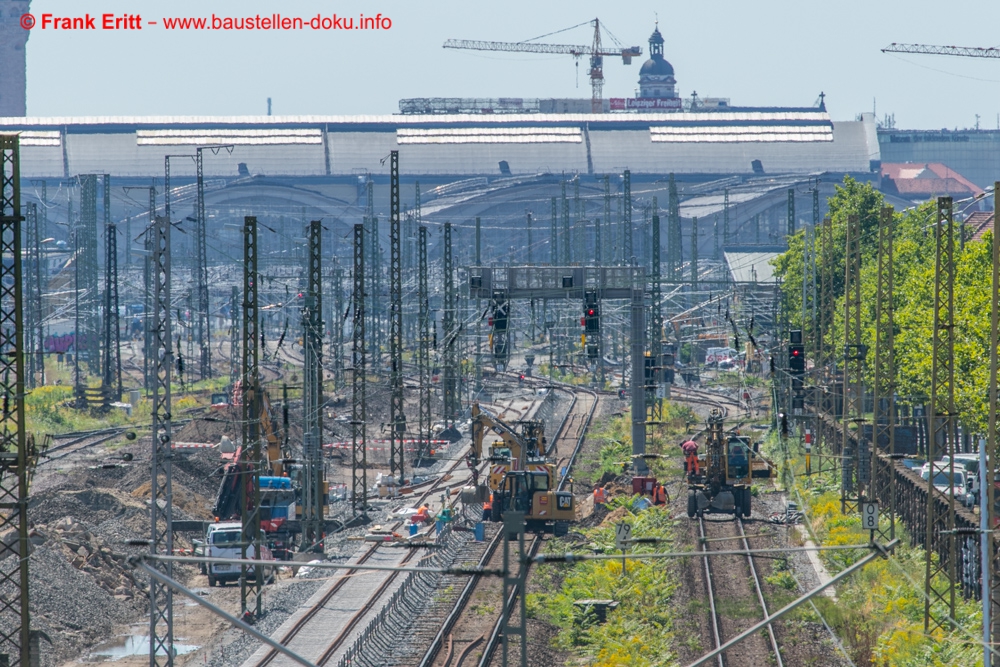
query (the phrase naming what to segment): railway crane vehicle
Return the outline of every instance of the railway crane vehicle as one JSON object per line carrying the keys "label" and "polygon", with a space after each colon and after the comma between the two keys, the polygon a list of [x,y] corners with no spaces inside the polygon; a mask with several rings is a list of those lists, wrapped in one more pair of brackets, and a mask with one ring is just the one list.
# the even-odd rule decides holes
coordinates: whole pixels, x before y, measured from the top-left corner
{"label": "railway crane vehicle", "polygon": [[737,437],[730,438],[724,433],[723,418],[721,410],[713,409],[708,420],[705,460],[699,474],[692,474],[689,478],[689,487],[687,503],[687,513],[690,518],[707,513],[718,513],[733,514],[734,518],[749,517],[751,513],[751,486],[752,472],[751,459],[755,456],[746,439]]}

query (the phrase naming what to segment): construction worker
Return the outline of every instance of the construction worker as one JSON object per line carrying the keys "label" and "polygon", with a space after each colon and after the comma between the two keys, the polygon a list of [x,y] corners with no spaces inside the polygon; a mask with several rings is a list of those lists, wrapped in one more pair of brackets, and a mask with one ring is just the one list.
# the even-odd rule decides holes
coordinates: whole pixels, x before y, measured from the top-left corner
{"label": "construction worker", "polygon": [[607,496],[605,488],[597,484],[594,489],[593,494],[595,507],[600,507],[604,505],[607,501]]}
{"label": "construction worker", "polygon": [[483,503],[482,521],[486,522],[492,520],[492,513],[493,495],[492,492],[489,496],[487,501]]}
{"label": "construction worker", "polygon": [[653,505],[665,505],[667,501],[667,497],[665,488],[661,483],[657,482],[653,489],[652,495]]}
{"label": "construction worker", "polygon": [[698,444],[691,439],[681,444],[681,448],[685,458],[685,473],[688,475],[700,475],[700,468],[698,460]]}

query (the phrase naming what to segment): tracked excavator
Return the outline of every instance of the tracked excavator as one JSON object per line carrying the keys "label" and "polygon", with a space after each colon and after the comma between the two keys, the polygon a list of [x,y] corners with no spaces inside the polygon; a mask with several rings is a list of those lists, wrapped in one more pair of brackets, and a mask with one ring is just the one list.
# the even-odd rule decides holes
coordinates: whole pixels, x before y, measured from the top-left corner
{"label": "tracked excavator", "polygon": [[[284,446],[274,425],[269,394],[262,387],[259,414],[260,433],[264,441],[264,464],[260,478],[261,524],[271,548],[280,557],[295,549],[296,536],[302,531],[299,522],[301,515],[303,464],[292,458]],[[217,521],[239,519],[241,515],[240,498],[240,483],[243,478],[250,484],[253,477],[243,475],[247,465],[243,457],[243,449],[247,444],[243,443],[238,446],[222,469],[222,477],[213,513]],[[233,405],[242,405],[243,393],[238,382],[233,393]],[[328,483],[323,480],[323,497],[328,498]],[[248,489],[248,497],[253,498],[252,489]]]}
{"label": "tracked excavator", "polygon": [[492,496],[491,521],[501,521],[504,513],[511,510],[525,513],[526,531],[538,533],[567,534],[569,523],[575,520],[574,498],[571,493],[556,490],[557,485],[554,465],[545,459],[546,441],[542,421],[521,421],[513,427],[474,403],[472,409],[472,448],[469,459],[474,471],[483,458],[484,440],[489,430],[500,436],[500,441],[490,447],[489,456],[485,459],[489,464],[488,488]]}

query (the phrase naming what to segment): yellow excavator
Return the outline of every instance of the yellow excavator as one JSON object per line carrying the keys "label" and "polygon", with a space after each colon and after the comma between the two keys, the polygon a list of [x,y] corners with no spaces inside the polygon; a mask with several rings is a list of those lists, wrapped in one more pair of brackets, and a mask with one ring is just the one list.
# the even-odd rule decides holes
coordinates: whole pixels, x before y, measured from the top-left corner
{"label": "yellow excavator", "polygon": [[544,457],[547,442],[544,433],[543,423],[539,421],[521,421],[513,427],[476,403],[472,407],[472,421],[471,430],[472,450],[470,454],[470,464],[474,468],[484,459],[484,446],[487,434],[491,432],[499,436],[500,440],[493,440],[489,447],[489,454],[485,458],[489,463],[488,474],[488,485],[491,491],[497,491],[505,474],[513,470],[525,470],[542,471],[548,465]]}
{"label": "yellow excavator", "polygon": [[504,512],[511,510],[525,513],[526,530],[530,532],[550,532],[559,535],[566,534],[570,522],[575,520],[574,500],[572,493],[556,491],[555,466],[545,459],[546,441],[542,421],[521,421],[516,429],[474,403],[472,409],[472,450],[470,454],[470,463],[474,470],[482,459],[484,442],[488,429],[500,437],[500,442],[495,441],[486,460],[489,466],[488,485],[492,496],[491,521],[501,521]]}
{"label": "yellow excavator", "polygon": [[687,504],[687,515],[691,518],[704,513],[722,513],[733,514],[735,518],[751,516],[751,485],[752,471],[751,460],[754,456],[747,439],[725,437],[722,412],[714,408],[708,420],[705,458],[699,474],[690,476]]}

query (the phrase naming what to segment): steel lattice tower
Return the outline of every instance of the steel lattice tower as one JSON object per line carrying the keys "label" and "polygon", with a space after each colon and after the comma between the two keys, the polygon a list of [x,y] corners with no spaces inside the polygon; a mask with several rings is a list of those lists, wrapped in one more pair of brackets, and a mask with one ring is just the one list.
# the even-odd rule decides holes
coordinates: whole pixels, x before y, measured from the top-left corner
{"label": "steel lattice tower", "polygon": [[[876,287],[876,310],[875,314],[876,330],[874,382],[874,405],[872,467],[874,472],[880,448],[884,449],[890,460],[894,460],[896,408],[895,401],[894,315],[893,294],[893,207],[886,207],[881,210],[878,234],[878,263]],[[895,521],[896,507],[895,486],[896,474],[885,475],[873,474],[872,489],[868,497],[877,499],[883,508],[888,510],[888,527],[879,530],[880,537],[886,541],[895,538]]]}
{"label": "steel lattice tower", "polygon": [[[936,461],[941,455],[955,453],[957,418],[955,406],[954,332],[955,234],[953,216],[953,202],[951,197],[939,197],[935,225],[936,257],[934,291],[934,321],[927,460]],[[956,609],[955,585],[957,556],[955,534],[955,500],[953,487],[949,495],[949,510],[942,516],[935,503],[937,493],[934,485],[936,469],[928,475],[925,544],[925,587],[924,622],[926,633],[939,628],[946,630],[951,629]],[[951,458],[949,475],[954,475],[954,458]]]}
{"label": "steel lattice tower", "polygon": [[117,227],[110,219],[110,190],[107,176],[105,176],[105,261],[104,322],[102,368],[102,378],[105,409],[109,409],[111,402],[121,400],[122,392],[119,303],[117,256]]}
{"label": "steel lattice tower", "polygon": [[815,239],[816,226],[804,225],[803,230],[803,263],[802,286],[801,315],[801,329],[803,333],[803,341],[807,351],[807,357],[816,358],[815,340],[816,330],[816,306],[815,301],[816,289],[815,280],[816,276],[815,255],[816,244]]}
{"label": "steel lattice tower", "polygon": [[[262,463],[260,435],[260,415],[262,407],[259,371],[259,329],[258,290],[259,286],[257,218],[246,215],[244,225],[244,265],[242,367],[241,381],[243,416],[241,507],[243,534],[241,545],[241,559],[261,558],[260,473]],[[260,617],[263,580],[262,568],[255,567],[253,580],[248,580],[249,568],[244,563],[241,567],[241,614],[249,611],[255,617]]]}
{"label": "steel lattice tower", "polygon": [[[650,347],[656,370],[657,383],[662,382],[663,374],[662,367],[662,339],[663,323],[661,297],[660,270],[661,259],[660,236],[660,219],[657,200],[654,196],[651,220],[651,305],[652,309]],[[653,420],[661,420],[662,412],[662,402],[657,396],[653,401]],[[601,367],[603,380],[603,359],[599,358],[598,362]]]}
{"label": "steel lattice tower", "polygon": [[574,179],[574,207],[572,256],[577,262],[581,264],[585,263],[586,255],[586,234],[585,230],[586,222],[584,219],[584,206],[583,202],[580,198],[580,180],[578,174]]}
{"label": "steel lattice tower", "polygon": [[303,485],[303,518],[304,543],[320,549],[324,531],[323,498],[322,419],[323,406],[322,389],[323,370],[322,357],[323,324],[322,319],[322,225],[320,221],[311,221],[308,229],[307,286],[302,314],[304,353],[303,386],[303,450],[305,462],[305,479]]}
{"label": "steel lattice tower", "polygon": [[567,186],[566,181],[561,181],[561,188],[562,226],[562,241],[561,245],[563,266],[568,266],[572,263],[571,244],[570,216],[569,209],[569,201],[567,197]]}
{"label": "steel lattice tower", "polygon": [[97,236],[97,190],[98,174],[88,174],[78,177],[81,189],[80,200],[80,226],[77,231],[78,247],[76,260],[80,282],[77,288],[79,295],[80,327],[76,333],[75,352],[86,361],[89,371],[96,374],[100,372],[99,327],[98,306],[99,302]]}
{"label": "steel lattice tower", "polygon": [[390,263],[389,267],[390,289],[390,386],[391,390],[390,403],[390,474],[395,475],[398,471],[398,480],[401,486],[404,481],[404,470],[405,464],[403,440],[406,428],[406,419],[404,409],[402,349],[403,345],[402,318],[402,278],[401,255],[400,204],[398,150],[390,152]]}
{"label": "steel lattice tower", "polygon": [[[997,241],[1000,237],[1000,198],[994,196],[994,208],[992,254],[991,324],[990,345],[990,369],[988,414],[987,451],[991,461],[997,461],[1000,454],[1000,439],[998,435],[998,411],[1000,368],[1000,245]],[[984,642],[995,645],[1000,639],[1000,555],[997,541],[991,537],[986,553],[982,554],[985,564],[982,576],[985,583],[983,594],[990,599],[988,623],[984,622]],[[987,529],[995,525],[996,480],[995,464],[986,466],[986,476],[981,485],[987,494],[987,508],[986,525]],[[996,181],[993,193],[1000,191],[1000,181]]]}
{"label": "steel lattice tower", "polygon": [[0,390],[3,394],[4,409],[0,414],[0,532],[16,532],[17,540],[13,542],[0,541],[0,559],[11,558],[8,565],[0,569],[0,587],[6,591],[0,598],[0,656],[6,656],[10,667],[30,667],[29,560],[19,555],[28,553],[28,468],[31,463],[25,428],[24,395],[23,299],[19,150],[18,135],[0,135],[0,255],[10,260],[0,262]]}
{"label": "steel lattice tower", "polygon": [[153,239],[155,223],[155,187],[147,186],[149,193],[149,224],[142,234],[144,248],[143,267],[143,302],[144,306],[143,321],[143,370],[144,388],[148,395],[152,390],[153,382],[151,366],[152,362],[152,339],[150,315],[153,309],[153,288],[152,267]]}
{"label": "steel lattice tower", "polygon": [[[151,554],[156,555],[172,555],[173,548],[171,468],[172,452],[171,411],[171,376],[174,363],[171,332],[171,281],[170,224],[166,216],[156,218],[149,235],[153,244],[153,317],[151,332],[154,355],[152,422],[153,445],[151,467]],[[173,665],[173,627],[172,590],[164,584],[151,579],[150,586],[150,665]],[[167,577],[173,578],[171,562],[154,561],[153,566]]]}
{"label": "steel lattice tower", "polygon": [[443,251],[444,312],[442,322],[444,338],[444,417],[448,426],[453,425],[458,416],[459,408],[457,345],[456,308],[452,246],[452,230],[451,223],[446,222],[444,226]]}
{"label": "steel lattice tower", "polygon": [[727,187],[724,192],[724,210],[723,233],[722,231],[723,239],[723,248],[730,243],[730,227],[729,204],[729,188]]}
{"label": "steel lattice tower", "polygon": [[795,190],[790,188],[787,194],[788,199],[787,204],[787,232],[788,236],[793,236],[796,232],[795,207]]}
{"label": "steel lattice tower", "polygon": [[677,189],[673,173],[670,172],[668,189],[667,234],[667,281],[676,282],[680,279],[679,273],[680,269],[681,257],[679,242],[676,237],[679,226],[679,206]]}
{"label": "steel lattice tower", "polygon": [[333,272],[335,307],[334,316],[330,325],[335,327],[333,340],[334,346],[335,384],[338,390],[344,386],[344,349],[344,321],[346,317],[344,310],[344,291],[343,287],[344,275],[343,269],[338,266]]}
{"label": "steel lattice tower", "polygon": [[197,201],[196,222],[196,245],[194,274],[197,299],[197,310],[195,326],[195,339],[200,349],[200,378],[205,379],[212,377],[211,360],[211,327],[207,256],[207,222],[205,210],[203,163],[203,147],[198,147],[196,152]]}
{"label": "steel lattice tower", "polygon": [[551,213],[550,236],[550,265],[554,266],[559,263],[558,242],[557,201],[555,197],[551,197]]}
{"label": "steel lattice tower", "polygon": [[631,179],[630,170],[625,169],[623,175],[623,196],[624,200],[623,207],[624,214],[623,223],[623,263],[631,266],[634,249],[633,240],[632,217]]}
{"label": "steel lattice tower", "polygon": [[691,231],[691,255],[690,264],[691,286],[691,305],[694,306],[696,297],[695,294],[698,290],[699,271],[698,260],[698,218],[693,216]]}
{"label": "steel lattice tower", "polygon": [[418,319],[418,358],[420,393],[419,400],[419,427],[420,449],[422,454],[428,447],[431,436],[431,393],[430,370],[430,319],[428,277],[427,228],[421,225],[418,230],[418,304],[419,308]]}
{"label": "steel lattice tower", "polygon": [[834,270],[832,220],[827,216],[822,222],[821,243],[821,287],[819,331],[817,337],[817,344],[820,350],[819,356],[819,363],[826,365],[831,362],[833,341],[831,333],[834,314],[833,278]]}
{"label": "steel lattice tower", "polygon": [[[533,243],[532,224],[533,220],[531,211],[525,211],[526,219],[527,249],[527,265],[533,265]],[[479,218],[477,216],[477,226],[479,222]]]}
{"label": "steel lattice tower", "polygon": [[353,292],[352,297],[353,311],[352,366],[352,492],[351,498],[353,514],[367,516],[366,386],[365,315],[365,276],[364,271],[365,229],[363,224],[355,224],[353,231]]}
{"label": "steel lattice tower", "polygon": [[[858,466],[861,444],[864,439],[863,428],[864,416],[862,400],[865,358],[861,335],[862,318],[861,283],[861,228],[859,216],[853,214],[848,216],[845,263],[844,370],[843,381],[842,466],[841,495],[842,513],[857,511],[856,503],[855,470],[856,468],[859,484],[865,484],[863,473]],[[853,438],[857,439],[859,447],[855,450]]]}
{"label": "steel lattice tower", "polygon": [[38,214],[37,205],[32,203],[25,206],[24,244],[26,264],[23,274],[31,278],[26,281],[25,306],[25,336],[24,341],[27,365],[26,386],[30,389],[36,386],[39,361],[43,358],[41,350],[42,342],[40,322],[42,318],[40,293],[41,285],[39,272],[40,258]]}
{"label": "steel lattice tower", "polygon": [[240,333],[240,314],[239,289],[235,284],[232,288],[230,310],[230,347],[230,396],[231,402],[235,402],[237,386],[241,376]]}

